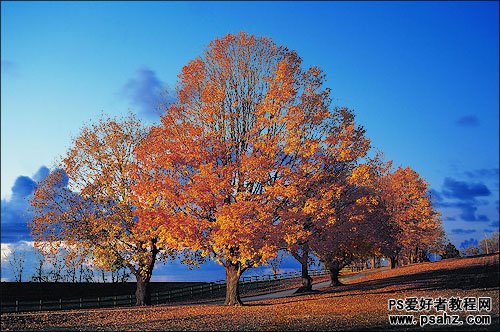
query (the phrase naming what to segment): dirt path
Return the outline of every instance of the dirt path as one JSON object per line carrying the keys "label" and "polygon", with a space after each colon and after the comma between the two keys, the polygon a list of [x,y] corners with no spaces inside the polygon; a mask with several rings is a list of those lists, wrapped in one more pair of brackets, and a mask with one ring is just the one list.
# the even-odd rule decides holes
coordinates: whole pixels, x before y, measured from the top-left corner
{"label": "dirt path", "polygon": [[[242,300],[244,302],[249,302],[263,300],[282,298],[292,296],[294,295],[298,288],[294,288],[292,289],[276,292],[254,296],[247,297],[243,297]],[[340,281],[343,283],[347,283],[351,281],[368,275],[386,270],[386,268],[376,268],[378,269],[360,272],[358,273],[345,275],[340,277]],[[313,290],[319,290],[326,287],[330,286],[330,281],[325,281],[317,283],[312,286]]]}

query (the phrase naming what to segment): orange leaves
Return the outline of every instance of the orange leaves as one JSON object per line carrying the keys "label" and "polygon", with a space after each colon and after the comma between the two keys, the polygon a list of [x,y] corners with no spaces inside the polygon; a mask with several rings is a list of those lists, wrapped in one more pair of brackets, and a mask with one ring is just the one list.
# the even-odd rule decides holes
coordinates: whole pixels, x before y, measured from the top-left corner
{"label": "orange leaves", "polygon": [[423,248],[433,244],[442,232],[441,221],[437,212],[433,209],[428,192],[428,184],[420,176],[420,175],[409,167],[403,168],[399,167],[396,171],[386,174],[380,181],[382,199],[390,215],[391,220],[395,225],[399,231],[394,233],[395,241],[395,245],[403,249],[411,250],[416,247]]}
{"label": "orange leaves", "polygon": [[[132,184],[138,178],[145,176],[133,152],[147,134],[140,121],[131,115],[122,119],[102,118],[93,124],[83,128],[64,158],[61,165],[64,170],[52,172],[39,186],[32,201],[35,213],[31,228],[35,241],[41,245],[47,242],[57,246],[57,239],[71,257],[78,255],[82,257],[89,256],[94,264],[105,269],[113,269],[122,266],[130,267],[133,272],[143,269],[145,261],[151,259],[153,251],[159,249],[153,244],[164,224],[159,215],[145,215],[139,219],[133,213],[139,204],[133,191]],[[157,202],[143,202],[150,207]]]}
{"label": "orange leaves", "polygon": [[186,103],[195,99],[199,97],[200,92],[198,88],[200,83],[205,77],[205,73],[204,64],[200,59],[196,59],[189,62],[188,65],[184,66],[181,73],[179,77],[181,83],[184,87],[184,89],[178,91],[179,98],[182,103]]}
{"label": "orange leaves", "polygon": [[[326,77],[318,66],[303,70],[301,57],[284,47],[275,45],[271,40],[241,33],[237,35],[229,34],[210,43],[203,55],[188,63],[179,76],[179,101],[172,105],[134,153],[141,167],[133,176],[133,186],[140,208],[136,211],[139,217],[157,213],[168,230],[160,234],[168,242],[176,239],[182,246],[196,250],[219,261],[251,266],[264,263],[274,255],[273,250],[284,242],[289,246],[312,241],[328,243],[328,250],[375,246],[380,237],[374,235],[374,229],[388,230],[386,215],[402,196],[418,203],[419,208],[406,209],[404,215],[414,218],[427,209],[420,194],[423,188],[403,188],[404,195],[392,189],[381,195],[387,186],[382,178],[385,174],[382,165],[358,165],[371,147],[363,127],[356,124],[354,113],[346,108],[336,108],[330,111],[330,90],[324,86]],[[394,205],[381,203],[393,199]]]}
{"label": "orange leaves", "polygon": [[228,205],[223,205],[216,214],[216,220],[217,228],[212,230],[211,235],[213,242],[213,246],[217,254],[233,264],[240,262],[244,267],[248,260],[256,264],[261,260],[265,261],[275,255],[275,247],[272,242],[271,235],[267,233],[272,230],[271,216],[262,207],[258,202],[248,201],[241,201]]}
{"label": "orange leaves", "polygon": [[148,171],[148,176],[139,177],[134,186],[140,202],[150,203],[144,207],[172,217],[169,222],[172,232],[180,235],[179,241],[185,246],[199,250],[221,262],[237,262],[251,266],[264,263],[275,254],[278,239],[282,238],[281,227],[277,225],[284,200],[301,194],[298,186],[290,185],[304,168],[313,169],[321,159],[311,160],[323,150],[324,139],[316,136],[321,135],[323,123],[328,120],[329,90],[322,87],[324,78],[319,68],[301,69],[301,60],[296,53],[273,43],[269,39],[242,34],[227,35],[210,43],[204,54],[184,67],[180,76],[179,99],[162,118],[162,124],[153,129],[136,153],[138,160]]}

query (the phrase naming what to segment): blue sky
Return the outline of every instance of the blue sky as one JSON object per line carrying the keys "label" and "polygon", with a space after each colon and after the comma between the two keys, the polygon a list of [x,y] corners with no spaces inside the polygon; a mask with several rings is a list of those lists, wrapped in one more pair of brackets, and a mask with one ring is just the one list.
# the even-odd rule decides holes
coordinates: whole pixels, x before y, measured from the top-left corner
{"label": "blue sky", "polygon": [[24,199],[28,196],[35,180],[65,152],[81,127],[103,112],[112,115],[124,114],[130,109],[147,121],[155,121],[154,106],[164,88],[174,89],[181,66],[201,53],[212,39],[241,31],[268,36],[298,52],[306,66],[319,65],[327,75],[327,83],[332,89],[335,104],[352,108],[375,146],[397,165],[411,166],[430,182],[438,209],[442,213],[448,237],[458,246],[466,240],[483,238],[485,234],[498,228],[499,102],[499,30],[497,2],[308,2],[214,2],[66,2],[1,2],[1,163],[2,243],[30,240],[22,226],[26,219]]}

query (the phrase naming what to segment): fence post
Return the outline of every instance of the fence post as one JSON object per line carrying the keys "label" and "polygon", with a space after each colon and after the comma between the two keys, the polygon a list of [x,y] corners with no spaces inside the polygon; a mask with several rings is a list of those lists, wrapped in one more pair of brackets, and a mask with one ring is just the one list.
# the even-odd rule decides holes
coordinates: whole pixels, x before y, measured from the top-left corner
{"label": "fence post", "polygon": [[15,311],[18,312],[19,312],[19,302],[17,299],[15,302]]}
{"label": "fence post", "polygon": [[79,307],[82,308],[82,298],[79,298]]}
{"label": "fence post", "polygon": [[159,304],[159,294],[160,293],[156,292],[155,293],[156,304]]}
{"label": "fence post", "polygon": [[98,299],[98,307],[100,307],[101,306],[100,301],[100,297],[96,298]]}
{"label": "fence post", "polygon": [[193,297],[193,288],[191,285],[190,290],[190,297]]}
{"label": "fence post", "polygon": [[39,304],[39,311],[42,311],[43,302],[44,301],[40,299]]}
{"label": "fence post", "polygon": [[114,299],[113,306],[116,307],[117,303],[117,297],[115,294]]}
{"label": "fence post", "polygon": [[59,309],[62,310],[62,299],[59,299]]}
{"label": "fence post", "polygon": [[132,295],[129,294],[128,296],[129,298],[129,304],[132,305]]}

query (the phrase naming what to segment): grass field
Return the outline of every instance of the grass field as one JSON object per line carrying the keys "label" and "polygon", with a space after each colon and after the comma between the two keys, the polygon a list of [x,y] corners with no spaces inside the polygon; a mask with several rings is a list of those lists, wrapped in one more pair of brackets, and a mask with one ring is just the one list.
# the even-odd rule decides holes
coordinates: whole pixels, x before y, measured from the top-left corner
{"label": "grass field", "polygon": [[[389,326],[388,315],[402,313],[388,310],[388,299],[392,298],[425,297],[491,297],[493,306],[491,312],[459,312],[461,319],[470,314],[489,314],[492,319],[492,324],[487,326],[472,326],[465,324],[459,327],[446,326],[439,328],[432,326],[424,329],[458,330],[497,330],[499,326],[499,289],[498,254],[481,257],[444,260],[440,262],[417,264],[396,269],[383,271],[358,279],[346,285],[333,289],[328,287],[317,293],[270,300],[252,302],[242,307],[228,307],[212,304],[201,304],[170,306],[164,305],[148,307],[51,312],[18,314],[2,314],[1,325],[2,330],[57,330],[66,329],[89,330],[319,330],[402,329]],[[403,328],[419,330],[423,329],[417,325]],[[435,310],[424,314],[436,314]],[[422,313],[416,313],[417,317]]]}

